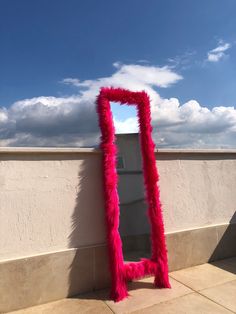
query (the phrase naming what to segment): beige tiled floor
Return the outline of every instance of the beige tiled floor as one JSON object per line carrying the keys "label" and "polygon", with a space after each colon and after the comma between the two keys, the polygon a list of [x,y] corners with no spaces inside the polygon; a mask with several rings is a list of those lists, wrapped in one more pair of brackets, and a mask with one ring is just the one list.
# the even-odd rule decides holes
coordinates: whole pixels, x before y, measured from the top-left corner
{"label": "beige tiled floor", "polygon": [[205,264],[197,266],[177,271],[171,273],[171,277],[177,280],[192,289],[198,291],[210,287],[222,284],[229,281],[236,279],[236,275],[221,268],[215,266],[211,264]]}
{"label": "beige tiled floor", "polygon": [[207,297],[213,301],[224,306],[224,307],[229,309],[235,313],[236,313],[236,279],[232,281],[228,282],[221,285],[202,290],[201,293],[202,295]]}
{"label": "beige tiled floor", "polygon": [[133,314],[152,314],[156,313],[167,314],[224,314],[228,314],[233,313],[217,304],[212,302],[209,300],[196,293],[192,293],[185,296],[167,301],[167,302],[160,303],[150,307],[142,309],[132,313]]}
{"label": "beige tiled floor", "polygon": [[232,258],[223,261],[219,261],[212,264],[205,264],[170,273],[172,289],[153,289],[153,278],[146,278],[129,284],[129,292],[130,296],[125,300],[118,303],[108,300],[108,290],[102,290],[92,293],[78,296],[77,298],[65,299],[39,306],[37,306],[23,310],[11,312],[17,314],[55,314],[92,313],[96,314],[117,313],[137,313],[188,314],[217,314],[236,313],[236,258]]}
{"label": "beige tiled floor", "polygon": [[129,286],[129,292],[130,296],[126,299],[121,302],[116,303],[112,301],[105,301],[106,303],[113,312],[118,314],[123,313],[130,313],[135,311],[155,304],[160,302],[164,302],[168,300],[182,296],[192,292],[189,288],[183,285],[177,281],[171,278],[172,289],[162,289],[156,290],[158,289],[153,288],[153,278],[147,278],[140,281],[131,283]]}
{"label": "beige tiled floor", "polygon": [[103,302],[94,298],[89,299],[88,297],[84,298],[85,299],[77,298],[65,299],[33,307],[22,310],[11,312],[9,313],[20,314],[78,314],[82,313],[95,314],[112,314],[112,312],[107,305]]}

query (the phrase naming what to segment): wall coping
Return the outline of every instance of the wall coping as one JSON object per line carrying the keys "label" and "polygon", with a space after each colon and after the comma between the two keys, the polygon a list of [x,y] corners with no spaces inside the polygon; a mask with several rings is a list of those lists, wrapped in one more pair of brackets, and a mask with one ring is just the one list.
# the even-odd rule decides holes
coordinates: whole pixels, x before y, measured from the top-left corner
{"label": "wall coping", "polygon": [[236,149],[175,149],[169,148],[171,149],[155,149],[155,153],[158,154],[156,153],[175,154],[236,154]]}
{"label": "wall coping", "polygon": [[[73,153],[78,154],[80,153],[99,154],[101,153],[101,150],[97,148],[80,148],[58,147],[0,147],[0,154],[13,153],[17,154],[32,153],[59,153],[68,154]],[[175,149],[177,148],[164,149],[160,148],[162,149],[156,149],[154,154],[210,154],[236,154],[236,149]]]}
{"label": "wall coping", "polygon": [[22,154],[27,153],[27,154],[31,153],[35,154],[36,153],[47,153],[45,154],[52,153],[62,153],[69,154],[74,153],[78,154],[83,153],[96,154],[100,154],[101,152],[99,149],[95,148],[77,148],[59,147],[0,147],[0,154]]}

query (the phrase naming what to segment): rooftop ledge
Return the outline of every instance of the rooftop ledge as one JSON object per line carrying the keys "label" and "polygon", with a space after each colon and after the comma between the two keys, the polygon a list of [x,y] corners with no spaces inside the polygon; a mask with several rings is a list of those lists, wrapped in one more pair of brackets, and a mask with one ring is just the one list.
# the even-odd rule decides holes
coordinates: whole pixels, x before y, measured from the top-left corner
{"label": "rooftop ledge", "polygon": [[98,154],[102,152],[99,149],[95,148],[80,148],[60,147],[0,147],[0,154],[3,153],[15,153],[19,154],[30,153],[93,153]]}
{"label": "rooftop ledge", "polygon": [[[48,147],[0,147],[0,154],[12,153],[16,154],[33,153],[57,153],[68,154],[72,153],[79,154],[79,153],[100,154],[101,150],[97,148],[82,148]],[[172,148],[166,149],[162,148],[160,149],[156,149],[155,152],[156,154],[160,153],[165,154],[236,154],[236,149],[180,149]]]}

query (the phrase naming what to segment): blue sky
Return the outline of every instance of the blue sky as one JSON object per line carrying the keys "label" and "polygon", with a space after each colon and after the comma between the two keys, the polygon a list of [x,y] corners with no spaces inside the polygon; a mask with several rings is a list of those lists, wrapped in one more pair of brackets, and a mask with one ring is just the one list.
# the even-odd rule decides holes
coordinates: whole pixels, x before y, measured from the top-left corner
{"label": "blue sky", "polygon": [[[73,97],[78,99],[71,102],[76,104],[81,102],[81,90],[91,90],[91,83],[106,77],[104,83],[109,84],[109,79],[116,73],[122,72],[122,65],[140,66],[147,76],[150,68],[164,69],[179,77],[171,78],[164,84],[157,84],[153,81],[140,83],[137,77],[130,86],[134,89],[144,87],[150,88],[163,99],[178,99],[179,107],[192,100],[209,109],[235,106],[236,92],[236,21],[235,17],[236,5],[235,0],[208,0],[204,1],[182,0],[151,0],[147,1],[141,0],[116,1],[94,0],[79,1],[75,0],[42,0],[38,1],[26,0],[0,0],[0,37],[1,41],[0,58],[0,105],[9,122],[4,121],[4,126],[0,125],[2,145],[51,145],[52,142],[58,145],[86,145],[85,133],[87,134],[88,144],[92,143],[93,134],[95,130],[63,128],[63,123],[67,121],[64,115],[59,114],[58,104],[53,112],[49,97],[54,97],[54,103],[61,99],[67,99],[67,107]],[[27,117],[31,117],[34,109],[38,116],[42,113],[39,105],[44,106],[42,117],[40,117],[41,127],[47,125],[46,109],[54,115],[57,132],[49,130],[49,134],[53,133],[51,142],[47,142],[41,133],[39,120],[37,131],[25,127],[33,123],[26,120],[22,121],[23,109],[27,111]],[[228,146],[236,145],[233,139],[235,111],[230,110],[227,132],[230,130]],[[206,144],[203,138],[199,142],[183,141],[176,145],[185,146],[204,145],[224,145],[209,138]],[[132,109],[122,113],[116,108],[116,118],[122,122],[134,114]],[[173,140],[168,140],[166,134],[159,144],[175,146]],[[75,141],[77,133],[83,133],[83,140]],[[63,140],[63,135],[73,133],[73,138]],[[24,99],[32,100],[27,110]],[[87,104],[78,109],[82,117],[82,107],[90,106],[86,97]],[[163,72],[155,73],[157,82]],[[126,87],[126,76],[120,87]],[[56,118],[60,120],[62,127],[60,131]],[[85,108],[84,118],[91,109]],[[160,106],[160,101],[154,101],[154,106]],[[132,80],[135,76],[128,75],[128,79]],[[213,132],[207,130],[206,137]],[[90,79],[90,83],[80,84]],[[173,106],[173,102],[168,102],[168,106]],[[228,111],[223,116],[228,119]],[[213,111],[211,124],[215,118]],[[167,132],[171,131],[172,123]],[[190,131],[187,125],[186,132]],[[180,134],[184,132],[181,127]],[[196,129],[190,132],[196,133]]]}

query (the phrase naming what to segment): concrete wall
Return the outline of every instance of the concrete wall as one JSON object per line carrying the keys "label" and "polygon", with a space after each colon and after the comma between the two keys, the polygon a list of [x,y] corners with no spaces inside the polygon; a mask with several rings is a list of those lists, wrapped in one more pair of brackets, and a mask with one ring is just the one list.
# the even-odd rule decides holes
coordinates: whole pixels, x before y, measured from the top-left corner
{"label": "concrete wall", "polygon": [[77,247],[89,246],[105,242],[104,211],[101,172],[101,153],[92,149],[11,149],[7,151],[1,148],[0,155],[0,260],[25,256]]}
{"label": "concrete wall", "polygon": [[[0,312],[5,312],[51,301],[108,286],[110,282],[104,220],[104,205],[102,189],[101,152],[93,149],[65,149],[1,148],[0,154]],[[226,257],[234,256],[236,252],[235,208],[236,200],[236,151],[191,151],[161,150],[155,154],[160,175],[160,188],[164,214],[170,271]],[[120,170],[120,180],[119,189],[121,196],[121,225],[124,249],[145,249],[148,242],[148,227],[143,200],[143,188],[141,166],[141,158],[138,154],[138,137],[132,134],[127,140],[123,137],[120,152],[125,149],[125,169]]]}
{"label": "concrete wall", "polygon": [[[101,162],[101,152],[91,149],[24,149],[0,150],[0,260],[19,257],[68,248],[81,247],[105,243],[104,208],[102,189]],[[235,213],[236,195],[236,151],[189,151],[161,150],[156,153],[157,163],[160,175],[160,187],[166,233],[212,225],[229,223]],[[133,153],[132,146],[129,140],[127,150],[133,159],[129,167],[129,157],[125,158],[126,168],[120,172],[119,193],[120,191],[122,235],[147,233],[149,228],[145,214],[146,205],[143,201],[143,185],[140,161],[136,162],[137,152]]]}
{"label": "concrete wall", "polygon": [[235,191],[236,185],[236,153],[211,151],[213,152],[174,152],[170,153],[167,151],[158,153],[156,155],[160,176],[160,181],[161,197],[163,205],[166,230],[171,232],[202,227],[209,225],[223,224],[231,222],[236,222],[235,216],[236,206],[236,195]]}

